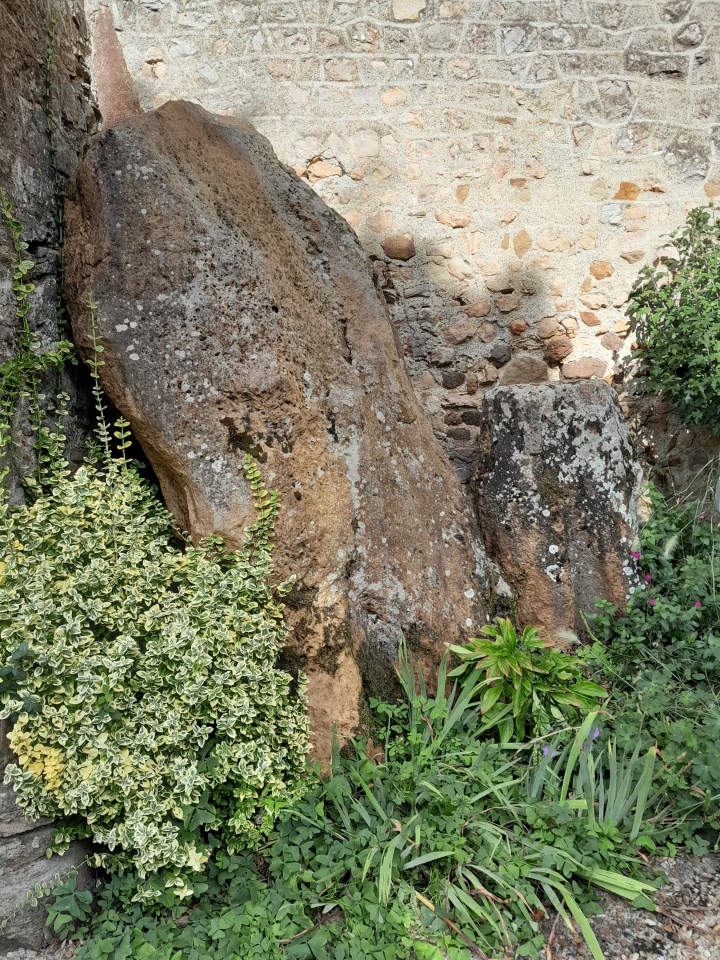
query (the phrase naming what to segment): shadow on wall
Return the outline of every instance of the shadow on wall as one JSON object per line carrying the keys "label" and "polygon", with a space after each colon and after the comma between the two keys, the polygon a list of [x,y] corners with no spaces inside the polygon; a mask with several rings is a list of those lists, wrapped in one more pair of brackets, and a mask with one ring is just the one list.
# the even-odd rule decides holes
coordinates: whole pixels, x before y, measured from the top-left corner
{"label": "shadow on wall", "polygon": [[[446,259],[442,243],[427,245],[428,262],[413,268],[413,281],[409,282],[410,270],[395,259],[388,262],[372,257],[378,283],[388,302],[401,353],[435,432],[463,483],[469,483],[477,467],[483,398],[486,390],[496,385],[541,384],[568,379],[568,363],[561,373],[561,365],[571,354],[581,323],[570,315],[557,316],[556,299],[564,291],[552,285],[543,271],[524,266],[515,271],[495,272],[495,261],[485,264],[487,273],[479,275],[462,260]],[[577,376],[604,376],[606,365],[603,361],[588,359],[574,362],[583,365]],[[448,325],[434,302],[447,303],[449,298],[460,316]],[[401,252],[402,234],[385,242],[389,254]]]}

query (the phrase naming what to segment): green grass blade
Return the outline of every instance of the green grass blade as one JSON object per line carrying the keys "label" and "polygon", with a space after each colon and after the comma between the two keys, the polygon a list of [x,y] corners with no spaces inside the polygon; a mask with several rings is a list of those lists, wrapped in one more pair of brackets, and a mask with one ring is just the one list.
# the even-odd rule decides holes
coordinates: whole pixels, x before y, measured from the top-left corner
{"label": "green grass blade", "polygon": [[[353,769],[348,775],[351,775],[361,787],[366,795],[371,804],[383,821],[386,822],[390,819],[387,814],[383,809],[373,792],[360,773],[357,769]],[[353,801],[357,804],[359,801]]]}
{"label": "green grass blade", "polygon": [[568,889],[563,887],[557,886],[558,891],[561,892],[568,907],[579,927],[594,959],[595,960],[604,960],[604,954],[589,923],[582,910]]}
{"label": "green grass blade", "polygon": [[562,801],[566,800],[575,766],[582,751],[582,745],[588,737],[598,715],[598,710],[587,715],[581,726],[577,731],[569,755],[559,799]]}
{"label": "green grass blade", "polygon": [[395,851],[399,845],[404,839],[402,833],[398,833],[389,843],[384,851],[380,865],[378,884],[378,895],[380,903],[387,904],[389,901],[392,888],[392,868]]}
{"label": "green grass blade", "polygon": [[617,757],[616,745],[614,740],[610,740],[607,745],[608,753],[609,780],[606,809],[606,818],[615,822],[619,822],[616,816],[617,796]]}
{"label": "green grass blade", "polygon": [[409,870],[429,862],[455,855],[455,850],[449,850],[447,851],[438,851],[420,856],[405,864],[403,870]]}
{"label": "green grass blade", "polygon": [[376,854],[380,852],[378,847],[372,846],[368,852],[363,869],[361,883],[364,884],[366,878]]}
{"label": "green grass blade", "polygon": [[633,841],[638,837],[642,823],[652,783],[656,753],[655,748],[651,747],[647,752],[642,774],[640,779],[635,811],[630,837]]}
{"label": "green grass blade", "polygon": [[544,790],[549,768],[553,758],[553,745],[551,740],[547,745],[548,749],[535,774],[531,788],[528,794],[528,800],[538,800],[542,797]]}
{"label": "green grass blade", "polygon": [[637,790],[637,786],[633,790],[633,783],[635,771],[639,759],[640,745],[638,742],[629,761],[624,762],[620,769],[625,771],[621,776],[618,792],[617,822],[620,823],[628,816],[633,807],[636,798]]}
{"label": "green grass blade", "polygon": [[561,883],[553,878],[542,881],[542,887],[546,894],[570,929],[573,929],[566,912],[561,906],[557,893],[562,896],[570,912],[577,923],[594,960],[605,960],[604,955],[589,923],[571,892]]}
{"label": "green grass blade", "polygon": [[595,828],[594,789],[595,785],[594,766],[592,759],[585,751],[581,751],[579,759],[580,773],[580,783],[585,794],[586,806],[589,824],[591,828]]}
{"label": "green grass blade", "polygon": [[577,864],[577,874],[590,882],[619,896],[632,901],[639,895],[654,891],[655,887],[647,882],[623,875],[616,871],[607,870],[603,868],[587,868]]}
{"label": "green grass blade", "polygon": [[480,928],[476,925],[476,920],[491,927],[496,936],[503,942],[504,937],[493,911],[484,907],[482,901],[478,902],[455,884],[449,884],[447,892],[448,898],[464,921],[470,925],[476,933],[481,933]]}
{"label": "green grass blade", "polygon": [[542,881],[541,886],[547,898],[554,907],[567,927],[574,932],[571,920],[562,902],[552,887],[546,881]]}
{"label": "green grass blade", "polygon": [[442,658],[438,668],[437,687],[436,702],[444,701],[446,698],[445,694],[447,677],[447,672],[448,654],[446,653]]}

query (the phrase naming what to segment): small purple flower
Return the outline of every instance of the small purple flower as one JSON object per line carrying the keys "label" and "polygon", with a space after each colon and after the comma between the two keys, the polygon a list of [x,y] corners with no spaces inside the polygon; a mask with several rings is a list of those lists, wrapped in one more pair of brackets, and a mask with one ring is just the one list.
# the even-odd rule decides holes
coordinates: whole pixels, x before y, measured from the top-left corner
{"label": "small purple flower", "polygon": [[[551,750],[551,746],[546,744],[542,748],[543,756],[547,756],[549,751]],[[557,751],[553,749],[551,755],[551,759],[557,755]]]}
{"label": "small purple flower", "polygon": [[705,513],[701,514],[699,519],[702,520],[706,519],[706,515],[704,514]]}
{"label": "small purple flower", "polygon": [[697,608],[701,608],[701,603],[702,602],[698,601],[695,603],[695,607]]}
{"label": "small purple flower", "polygon": [[635,551],[631,551],[631,555],[634,559],[638,560],[641,556],[640,552]]}
{"label": "small purple flower", "polygon": [[648,574],[645,574],[645,578],[644,578],[646,582],[651,582],[651,576],[648,572]]}
{"label": "small purple flower", "polygon": [[593,753],[593,746],[592,741],[596,740],[600,735],[600,731],[597,726],[594,731],[586,737],[581,746],[581,750],[585,751],[585,746],[589,743],[589,752]]}
{"label": "small purple flower", "polygon": [[655,604],[655,600],[654,598],[650,598],[649,600],[649,604],[652,606],[656,605]]}

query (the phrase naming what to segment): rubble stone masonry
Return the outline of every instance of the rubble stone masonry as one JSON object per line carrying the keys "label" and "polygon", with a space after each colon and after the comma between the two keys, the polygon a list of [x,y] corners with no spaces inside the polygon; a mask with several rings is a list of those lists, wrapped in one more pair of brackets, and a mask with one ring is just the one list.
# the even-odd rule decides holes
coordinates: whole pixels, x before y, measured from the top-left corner
{"label": "rubble stone masonry", "polygon": [[277,153],[352,225],[376,266],[413,382],[435,429],[464,481],[476,464],[482,394],[489,386],[583,378],[616,379],[631,347],[624,307],[640,268],[652,260],[690,207],[720,197],[720,2],[713,0],[633,0],[262,0],[108,0],[141,105],[148,110],[170,99],[192,99],[213,111],[249,118],[271,142]]}

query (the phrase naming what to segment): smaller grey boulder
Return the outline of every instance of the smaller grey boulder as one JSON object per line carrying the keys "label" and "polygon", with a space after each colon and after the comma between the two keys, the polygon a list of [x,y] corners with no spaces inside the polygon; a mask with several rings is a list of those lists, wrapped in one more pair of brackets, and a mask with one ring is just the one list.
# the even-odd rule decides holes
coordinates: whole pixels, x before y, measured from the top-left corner
{"label": "smaller grey boulder", "polygon": [[483,401],[479,464],[471,485],[488,556],[499,565],[517,597],[519,623],[539,625],[550,635],[557,636],[561,630],[583,630],[582,614],[593,611],[597,597],[623,606],[637,577],[631,547],[637,532],[635,506],[642,475],[629,440],[626,426],[613,389],[601,381],[496,387],[488,392]]}

